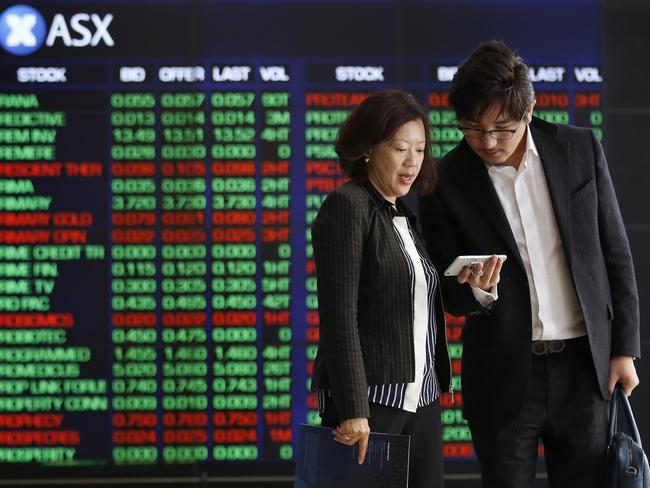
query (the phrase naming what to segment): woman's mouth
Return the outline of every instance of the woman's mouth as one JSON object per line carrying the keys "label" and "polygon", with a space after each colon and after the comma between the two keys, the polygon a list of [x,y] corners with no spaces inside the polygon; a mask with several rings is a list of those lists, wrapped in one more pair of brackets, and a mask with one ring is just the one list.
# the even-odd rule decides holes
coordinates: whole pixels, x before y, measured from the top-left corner
{"label": "woman's mouth", "polygon": [[412,184],[415,178],[415,176],[411,174],[400,174],[399,177],[402,183],[405,184],[409,185]]}

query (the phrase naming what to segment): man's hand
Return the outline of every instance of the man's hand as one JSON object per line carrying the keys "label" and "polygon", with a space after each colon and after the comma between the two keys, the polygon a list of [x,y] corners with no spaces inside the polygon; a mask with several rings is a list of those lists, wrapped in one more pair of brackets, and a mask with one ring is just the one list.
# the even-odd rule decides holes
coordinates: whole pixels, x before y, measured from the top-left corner
{"label": "man's hand", "polygon": [[471,286],[489,292],[493,287],[497,285],[500,279],[500,270],[504,262],[494,254],[485,264],[479,262],[470,266],[466,266],[457,277],[458,283],[467,283]]}
{"label": "man's hand", "polygon": [[639,381],[634,363],[633,358],[629,356],[613,356],[610,361],[609,384],[608,388],[610,398],[612,396],[616,383],[620,383],[625,391],[626,396],[630,396],[631,392],[639,383]]}
{"label": "man's hand", "polygon": [[363,417],[357,418],[348,419],[341,423],[337,428],[332,431],[334,438],[336,441],[346,445],[351,446],[358,442],[359,443],[358,464],[363,464],[365,458],[368,445],[370,430],[367,417]]}

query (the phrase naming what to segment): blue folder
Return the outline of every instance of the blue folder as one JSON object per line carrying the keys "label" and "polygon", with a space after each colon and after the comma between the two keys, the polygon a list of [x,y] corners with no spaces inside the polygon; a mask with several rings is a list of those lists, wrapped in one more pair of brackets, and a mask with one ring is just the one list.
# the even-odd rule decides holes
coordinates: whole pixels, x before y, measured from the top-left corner
{"label": "blue folder", "polygon": [[331,428],[301,424],[299,427],[297,453],[295,457],[296,465],[294,488],[400,488],[408,486],[408,467],[410,443],[410,436],[371,432],[365,460],[362,465],[357,464],[358,445],[348,446],[334,442]]}

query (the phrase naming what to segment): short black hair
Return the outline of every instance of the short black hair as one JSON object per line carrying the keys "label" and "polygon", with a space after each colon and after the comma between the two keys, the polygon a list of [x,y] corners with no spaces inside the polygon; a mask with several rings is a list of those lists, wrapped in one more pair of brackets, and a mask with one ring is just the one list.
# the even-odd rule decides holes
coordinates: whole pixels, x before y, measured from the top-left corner
{"label": "short black hair", "polygon": [[414,183],[419,193],[424,194],[431,192],[435,182],[435,163],[432,155],[429,125],[425,114],[421,106],[412,95],[404,91],[391,89],[375,92],[363,100],[350,114],[341,126],[336,143],[335,148],[342,170],[354,181],[366,181],[368,177],[368,169],[365,159],[371,148],[381,142],[389,140],[401,126],[414,120],[421,120],[425,130],[425,143],[424,158],[419,174]]}
{"label": "short black hair", "polygon": [[455,110],[457,119],[466,119],[476,121],[480,121],[491,108],[496,105],[501,106],[501,113],[508,115],[517,121],[523,118],[526,111],[534,101],[534,90],[527,66],[517,53],[500,41],[493,40],[479,45],[460,66],[453,79],[449,96],[449,101]]}

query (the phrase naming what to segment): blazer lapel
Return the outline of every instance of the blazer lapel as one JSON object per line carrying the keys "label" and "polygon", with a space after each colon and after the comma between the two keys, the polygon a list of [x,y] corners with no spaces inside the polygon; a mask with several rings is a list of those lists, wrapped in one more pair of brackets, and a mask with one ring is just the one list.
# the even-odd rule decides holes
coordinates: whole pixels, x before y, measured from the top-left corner
{"label": "blazer lapel", "polygon": [[571,236],[570,225],[570,204],[569,181],[570,173],[569,169],[570,149],[568,142],[561,142],[548,134],[536,128],[534,124],[530,124],[532,135],[539,153],[553,207],[556,220],[562,241],[568,265],[570,270],[572,259],[570,241]]}
{"label": "blazer lapel", "polygon": [[473,201],[479,212],[483,214],[486,221],[490,222],[509,250],[509,255],[515,258],[523,268],[523,262],[520,256],[517,245],[508,221],[483,161],[467,145],[464,140],[462,149],[466,152],[466,157],[459,158],[455,165],[456,176],[459,180],[460,187],[467,191],[467,197]]}

